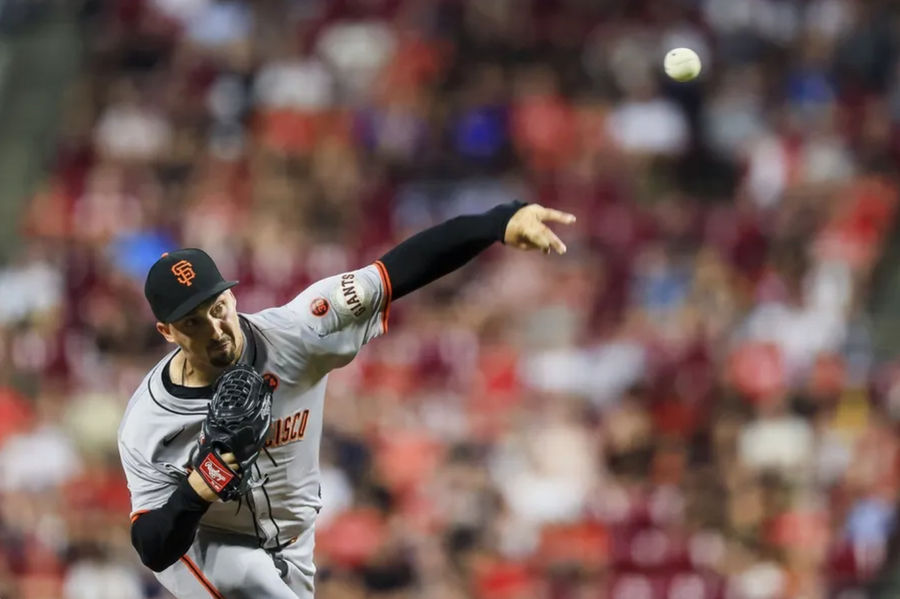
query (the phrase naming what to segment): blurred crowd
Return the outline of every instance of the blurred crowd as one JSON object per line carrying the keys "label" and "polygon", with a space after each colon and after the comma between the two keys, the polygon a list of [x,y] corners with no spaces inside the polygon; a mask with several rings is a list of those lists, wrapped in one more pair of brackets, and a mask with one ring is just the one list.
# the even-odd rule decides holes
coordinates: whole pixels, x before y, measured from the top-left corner
{"label": "blurred crowd", "polygon": [[[318,278],[366,265],[409,234],[447,219],[517,198],[573,212],[579,222],[558,232],[570,249],[563,258],[494,247],[467,267],[393,304],[389,331],[330,379],[322,466],[324,507],[317,528],[318,598],[591,599],[859,599],[885,559],[900,480],[896,424],[900,416],[900,367],[875,358],[866,300],[895,216],[900,158],[900,9],[890,1],[832,0],[109,0],[85,3],[86,69],[60,104],[65,116],[55,165],[34,197],[24,199],[21,253],[0,268],[0,595],[5,599],[168,598],[129,546],[129,500],[114,441],[124,404],[147,370],[166,350],[141,293],[146,269],[163,251],[180,246],[203,247],[217,260],[246,313],[284,302]],[[675,85],[659,73],[664,52],[679,45],[696,49],[705,66],[699,82]]]}

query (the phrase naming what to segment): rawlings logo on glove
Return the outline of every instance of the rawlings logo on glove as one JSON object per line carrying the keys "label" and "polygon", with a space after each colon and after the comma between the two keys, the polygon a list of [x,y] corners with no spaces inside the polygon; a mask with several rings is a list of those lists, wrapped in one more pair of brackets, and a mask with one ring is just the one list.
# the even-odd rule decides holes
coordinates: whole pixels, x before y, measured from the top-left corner
{"label": "rawlings logo on glove", "polygon": [[[238,364],[225,370],[216,381],[214,394],[209,406],[207,416],[203,423],[199,440],[199,449],[193,465],[207,485],[224,501],[230,501],[246,493],[249,488],[249,472],[263,447],[271,424],[271,405],[273,386],[248,365]],[[226,465],[222,454],[233,453],[239,466],[238,472],[234,472]]]}
{"label": "rawlings logo on glove", "polygon": [[200,473],[204,480],[216,493],[220,493],[236,475],[228,468],[220,463],[216,458],[215,454],[210,453],[200,465]]}

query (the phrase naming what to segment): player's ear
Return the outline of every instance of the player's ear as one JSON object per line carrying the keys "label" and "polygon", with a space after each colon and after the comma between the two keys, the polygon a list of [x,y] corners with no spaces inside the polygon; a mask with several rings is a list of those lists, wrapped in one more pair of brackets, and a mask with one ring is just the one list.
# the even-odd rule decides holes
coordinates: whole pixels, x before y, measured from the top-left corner
{"label": "player's ear", "polygon": [[172,334],[171,328],[169,324],[160,322],[156,322],[156,329],[168,342],[173,343],[175,342],[174,336]]}

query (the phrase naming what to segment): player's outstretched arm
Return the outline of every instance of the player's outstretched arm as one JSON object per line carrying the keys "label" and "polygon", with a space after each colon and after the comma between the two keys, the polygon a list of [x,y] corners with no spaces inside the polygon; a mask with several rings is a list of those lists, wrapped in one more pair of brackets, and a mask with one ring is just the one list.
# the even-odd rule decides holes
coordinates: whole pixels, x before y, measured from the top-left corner
{"label": "player's outstretched arm", "polygon": [[500,205],[482,214],[460,216],[423,231],[406,240],[380,258],[389,276],[392,288],[392,298],[396,299],[437,279],[462,266],[491,245],[498,241],[519,249],[530,250],[538,249],[548,253],[552,250],[560,254],[566,253],[566,246],[545,223],[554,222],[569,224],[575,221],[575,216],[534,204],[530,206],[518,201]]}

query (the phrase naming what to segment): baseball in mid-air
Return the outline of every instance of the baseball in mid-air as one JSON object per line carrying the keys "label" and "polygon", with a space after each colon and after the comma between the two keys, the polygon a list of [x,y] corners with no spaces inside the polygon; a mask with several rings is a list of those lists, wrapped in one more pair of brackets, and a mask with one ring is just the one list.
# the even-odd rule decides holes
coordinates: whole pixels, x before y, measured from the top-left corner
{"label": "baseball in mid-air", "polygon": [[671,50],[665,55],[664,64],[664,68],[667,75],[674,80],[681,82],[686,82],[695,79],[699,74],[701,70],[701,62],[699,57],[696,52],[688,48],[676,48]]}

